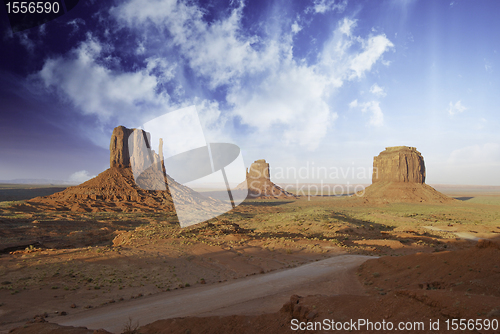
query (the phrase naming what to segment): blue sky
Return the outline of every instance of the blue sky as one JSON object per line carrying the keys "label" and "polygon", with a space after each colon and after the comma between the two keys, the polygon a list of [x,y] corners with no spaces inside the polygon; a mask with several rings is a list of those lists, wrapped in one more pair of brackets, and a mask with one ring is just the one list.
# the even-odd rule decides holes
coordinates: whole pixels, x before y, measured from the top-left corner
{"label": "blue sky", "polygon": [[[498,1],[442,1],[420,0],[352,1],[315,0],[311,1],[185,1],[165,0],[81,1],[77,7],[65,15],[40,27],[16,33],[11,32],[5,11],[1,13],[0,96],[0,179],[37,178],[83,180],[106,169],[109,164],[109,139],[114,126],[136,127],[164,113],[194,104],[198,109],[208,140],[232,142],[240,146],[246,165],[257,159],[266,159],[276,171],[280,168],[335,168],[342,171],[336,179],[322,179],[327,183],[370,183],[370,175],[356,173],[371,167],[374,156],[388,146],[413,145],[423,154],[427,169],[427,183],[500,185],[499,83],[500,22]],[[311,174],[304,182],[320,182]],[[286,177],[277,182],[295,181]]]}

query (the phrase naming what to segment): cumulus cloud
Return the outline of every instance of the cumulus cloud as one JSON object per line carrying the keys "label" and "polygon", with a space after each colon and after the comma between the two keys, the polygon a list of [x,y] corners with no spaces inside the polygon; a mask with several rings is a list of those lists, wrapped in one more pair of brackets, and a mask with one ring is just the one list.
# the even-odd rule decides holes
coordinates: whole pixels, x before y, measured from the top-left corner
{"label": "cumulus cloud", "polygon": [[42,68],[34,77],[42,80],[45,87],[55,89],[63,98],[67,99],[85,114],[96,115],[101,121],[106,121],[112,116],[128,116],[152,109],[163,109],[169,106],[169,96],[165,93],[157,94],[156,89],[160,79],[151,72],[158,67],[163,69],[168,66],[161,60],[148,59],[144,68],[131,72],[110,69],[99,59],[104,48],[98,40],[89,35],[87,39],[71,51],[68,55],[47,59]]}
{"label": "cumulus cloud", "polygon": [[90,175],[86,170],[82,170],[74,173],[69,176],[68,181],[72,183],[76,183],[79,184],[89,180],[90,179],[95,177],[95,175]]}
{"label": "cumulus cloud", "polygon": [[109,11],[124,25],[146,29],[151,24],[161,31],[166,30],[170,33],[169,37],[176,46],[180,48],[182,54],[189,62],[190,67],[199,74],[208,78],[212,89],[233,82],[234,78],[249,72],[262,70],[262,58],[272,59],[275,55],[274,45],[264,45],[264,51],[259,53],[251,45],[260,42],[256,36],[245,36],[241,34],[240,25],[242,16],[243,2],[231,11],[229,16],[214,22],[210,24],[203,19],[203,10],[193,4],[172,0],[131,0],[122,5],[113,8]]}
{"label": "cumulus cloud", "polygon": [[[304,28],[299,25],[300,17],[290,26],[290,20],[281,20],[282,28],[271,33],[267,30],[254,35],[242,26],[244,2],[232,2],[230,10],[220,13],[209,23],[205,18],[206,11],[195,2],[170,0],[128,0],[111,8],[108,14],[118,24],[120,33],[126,31],[130,39],[125,56],[136,57],[135,66],[127,68],[121,66],[121,60],[113,57],[121,52],[111,52],[116,45],[107,44],[101,40],[115,41],[117,36],[99,39],[91,34],[68,54],[47,59],[37,76],[47,88],[53,89],[86,114],[98,116],[102,121],[121,115],[129,117],[164,112],[196,103],[201,118],[210,124],[206,127],[214,134],[222,135],[221,130],[235,118],[249,127],[249,131],[260,135],[271,129],[278,131],[285,144],[297,144],[307,149],[315,150],[338,115],[330,106],[333,93],[347,81],[360,79],[379,62],[383,61],[383,54],[394,47],[385,35],[372,33],[365,37],[355,36],[356,20],[346,18],[340,21],[319,50],[317,61],[309,63],[294,58],[294,35]],[[382,124],[384,118],[377,101],[361,104],[361,111],[371,113],[370,124],[377,126]],[[335,10],[340,12],[344,10],[346,1],[316,0],[313,9],[318,13]]]}
{"label": "cumulus cloud", "polygon": [[347,0],[341,0],[343,1],[335,0],[314,0],[313,6],[309,7],[306,11],[308,12],[323,13],[330,11],[334,11],[343,12],[345,9],[347,5]]}
{"label": "cumulus cloud", "polygon": [[337,114],[332,112],[325,100],[327,93],[327,78],[315,72],[314,68],[296,65],[292,60],[271,75],[262,80],[254,90],[244,92],[239,89],[231,90],[227,100],[234,105],[234,114],[240,117],[244,123],[252,126],[261,131],[265,131],[275,125],[287,125],[283,137],[286,143],[296,143],[308,149],[315,149],[325,135],[330,122],[337,118]]}
{"label": "cumulus cloud", "polygon": [[363,113],[370,113],[370,119],[368,124],[372,126],[379,127],[383,125],[383,113],[380,107],[380,101],[372,101],[361,103],[359,103],[357,99],[348,104],[350,108],[360,108]]}
{"label": "cumulus cloud", "polygon": [[449,105],[448,112],[450,115],[453,115],[464,112],[467,108],[463,105],[462,104],[460,100],[454,104],[450,101]]}
{"label": "cumulus cloud", "polygon": [[[277,36],[262,36],[246,35],[241,28],[242,10],[243,6],[241,2],[226,15],[209,24],[203,18],[203,11],[194,4],[165,0],[132,0],[111,10],[112,15],[126,26],[146,28],[152,24],[156,29],[169,31],[171,38],[196,74],[207,79],[212,89],[226,87],[226,99],[231,109],[231,114],[258,132],[264,132],[273,127],[282,129],[284,143],[297,144],[309,149],[315,149],[331,124],[338,116],[330,109],[327,100],[333,89],[341,86],[344,80],[363,76],[392,44],[383,35],[373,36],[364,39],[351,35],[357,21],[346,18],[341,21],[327,45],[323,50],[320,64],[302,65],[293,59],[293,35],[302,29],[298,22],[294,22],[289,30]],[[323,1],[314,2],[315,12],[334,10],[342,11],[346,5],[345,1]],[[360,51],[352,50],[353,43]]]}
{"label": "cumulus cloud", "polygon": [[385,97],[387,95],[383,87],[378,86],[376,83],[372,85],[370,89],[370,92],[375,95],[381,97]]}

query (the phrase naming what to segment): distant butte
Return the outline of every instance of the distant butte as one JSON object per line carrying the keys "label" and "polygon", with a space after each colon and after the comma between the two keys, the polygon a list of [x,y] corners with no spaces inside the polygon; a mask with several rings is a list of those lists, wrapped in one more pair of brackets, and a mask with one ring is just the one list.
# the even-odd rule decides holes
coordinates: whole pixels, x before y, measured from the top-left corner
{"label": "distant butte", "polygon": [[372,184],[362,192],[358,192],[356,195],[368,203],[413,202],[423,202],[444,203],[453,201],[455,200],[437,191],[429,185],[425,184],[426,172],[424,160],[422,154],[415,147],[399,146],[388,147],[377,156],[374,157],[373,165]]}
{"label": "distant butte", "polygon": [[286,191],[272,182],[270,179],[269,166],[265,159],[260,159],[252,163],[246,174],[246,181],[238,185],[236,189],[248,189],[248,198],[272,198],[276,199],[280,198],[296,198],[297,196]]}

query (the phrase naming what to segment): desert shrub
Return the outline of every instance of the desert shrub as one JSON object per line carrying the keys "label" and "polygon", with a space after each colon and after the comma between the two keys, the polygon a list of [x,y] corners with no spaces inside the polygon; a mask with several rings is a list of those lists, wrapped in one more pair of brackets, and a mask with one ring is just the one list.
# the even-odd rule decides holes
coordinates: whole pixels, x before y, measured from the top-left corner
{"label": "desert shrub", "polygon": [[125,325],[124,324],[123,333],[121,334],[139,334],[139,323],[137,322],[133,323],[132,319],[130,316],[129,318]]}

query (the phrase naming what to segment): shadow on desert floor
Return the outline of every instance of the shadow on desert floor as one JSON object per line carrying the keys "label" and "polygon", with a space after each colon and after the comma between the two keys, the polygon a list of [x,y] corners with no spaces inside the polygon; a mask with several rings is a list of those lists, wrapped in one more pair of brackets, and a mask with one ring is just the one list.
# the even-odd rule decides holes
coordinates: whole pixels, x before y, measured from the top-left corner
{"label": "shadow on desert floor", "polygon": [[474,198],[475,197],[452,197],[454,198],[461,201],[467,201]]}

